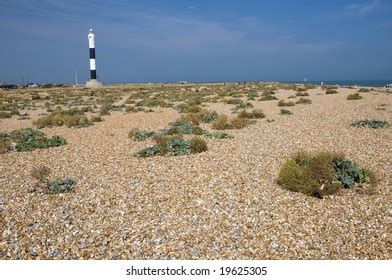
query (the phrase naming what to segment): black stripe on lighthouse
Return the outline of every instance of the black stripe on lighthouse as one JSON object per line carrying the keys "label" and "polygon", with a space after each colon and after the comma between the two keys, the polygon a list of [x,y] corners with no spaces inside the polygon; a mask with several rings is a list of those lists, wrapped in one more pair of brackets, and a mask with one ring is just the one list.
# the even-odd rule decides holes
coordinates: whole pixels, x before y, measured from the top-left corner
{"label": "black stripe on lighthouse", "polygon": [[90,55],[90,59],[95,59],[96,58],[95,55],[95,48],[90,48],[89,51]]}
{"label": "black stripe on lighthouse", "polygon": [[96,79],[96,70],[90,70],[90,78],[92,79]]}

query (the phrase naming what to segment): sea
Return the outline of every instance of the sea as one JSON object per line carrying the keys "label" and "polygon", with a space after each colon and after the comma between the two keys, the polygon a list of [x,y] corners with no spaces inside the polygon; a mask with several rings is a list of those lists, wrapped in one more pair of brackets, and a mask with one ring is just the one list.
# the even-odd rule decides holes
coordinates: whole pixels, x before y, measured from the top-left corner
{"label": "sea", "polygon": [[389,84],[392,84],[392,80],[331,80],[329,81],[328,80],[324,81],[280,81],[283,83],[299,83],[304,84],[302,83],[315,84],[319,85],[323,82],[324,85],[328,85],[349,86],[354,86],[375,87],[383,87]]}

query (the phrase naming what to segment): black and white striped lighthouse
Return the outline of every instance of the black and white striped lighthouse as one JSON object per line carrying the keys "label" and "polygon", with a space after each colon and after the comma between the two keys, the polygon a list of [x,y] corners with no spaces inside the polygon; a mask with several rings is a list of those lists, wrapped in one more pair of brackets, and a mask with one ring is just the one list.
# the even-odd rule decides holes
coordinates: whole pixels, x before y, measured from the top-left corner
{"label": "black and white striped lighthouse", "polygon": [[96,62],[95,43],[95,35],[93,31],[93,29],[90,29],[88,36],[89,45],[89,49],[90,69],[90,80],[86,82],[86,87],[101,87],[102,83],[97,80],[96,66]]}

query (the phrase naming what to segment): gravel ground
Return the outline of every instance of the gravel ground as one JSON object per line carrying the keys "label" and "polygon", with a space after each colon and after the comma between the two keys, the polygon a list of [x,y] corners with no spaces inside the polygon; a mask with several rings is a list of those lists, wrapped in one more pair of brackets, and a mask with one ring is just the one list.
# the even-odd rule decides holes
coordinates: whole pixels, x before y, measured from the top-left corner
{"label": "gravel ground", "polygon": [[[256,109],[260,107],[273,122],[263,119],[244,129],[229,131],[235,138],[226,140],[207,140],[209,151],[200,154],[175,157],[134,158],[131,154],[151,144],[150,140],[143,142],[133,141],[126,136],[131,129],[157,130],[165,127],[179,115],[176,111],[169,109],[155,109],[154,113],[113,113],[91,127],[79,129],[62,127],[42,129],[49,135],[62,135],[69,143],[61,147],[25,152],[0,154],[0,205],[2,233],[0,237],[0,258],[5,259],[391,259],[391,238],[392,128],[383,129],[355,128],[350,125],[352,121],[367,118],[383,119],[392,124],[392,95],[384,93],[362,93],[364,100],[346,101],[346,95],[356,90],[339,89],[340,94],[326,95],[319,89],[309,90],[313,104],[290,107],[294,115],[282,116],[276,101],[252,101]],[[380,181],[374,194],[370,194],[347,190],[321,200],[284,190],[276,184],[277,173],[284,160],[299,149],[310,151],[325,150],[344,152],[347,157],[370,168]],[[72,177],[78,181],[74,192],[56,195],[27,192],[33,183],[30,173],[33,167],[43,164],[52,168],[52,178]],[[31,120],[18,120],[14,118],[0,120],[0,132],[31,126]],[[212,104],[209,108],[228,113],[232,105]],[[278,98],[288,97],[294,92],[279,90]],[[384,111],[376,110],[379,104],[389,104]]]}

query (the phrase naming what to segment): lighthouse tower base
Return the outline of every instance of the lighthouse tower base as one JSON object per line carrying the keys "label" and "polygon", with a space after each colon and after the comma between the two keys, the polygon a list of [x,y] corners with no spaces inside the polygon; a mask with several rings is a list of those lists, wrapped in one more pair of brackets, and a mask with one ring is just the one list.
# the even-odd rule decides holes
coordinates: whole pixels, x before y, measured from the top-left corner
{"label": "lighthouse tower base", "polygon": [[103,84],[99,81],[96,79],[90,79],[90,80],[86,82],[86,88],[98,88],[103,87]]}

